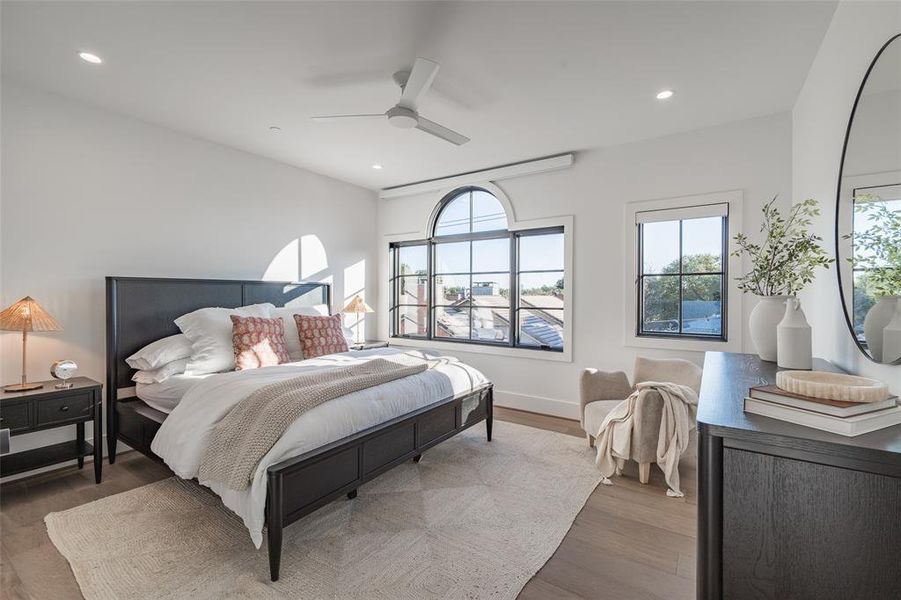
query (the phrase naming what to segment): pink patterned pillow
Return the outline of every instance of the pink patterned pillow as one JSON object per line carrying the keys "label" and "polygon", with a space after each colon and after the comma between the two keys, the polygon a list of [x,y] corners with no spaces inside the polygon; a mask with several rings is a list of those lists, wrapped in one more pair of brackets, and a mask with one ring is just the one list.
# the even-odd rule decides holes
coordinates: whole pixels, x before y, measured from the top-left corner
{"label": "pink patterned pillow", "polygon": [[290,361],[285,341],[283,320],[279,318],[244,317],[235,315],[230,315],[233,327],[233,341],[236,370],[254,369],[260,367],[271,366]]}
{"label": "pink patterned pillow", "polygon": [[296,314],[294,316],[303,350],[304,358],[313,358],[324,355],[348,351],[348,346],[343,332],[341,315],[325,316],[311,316]]}

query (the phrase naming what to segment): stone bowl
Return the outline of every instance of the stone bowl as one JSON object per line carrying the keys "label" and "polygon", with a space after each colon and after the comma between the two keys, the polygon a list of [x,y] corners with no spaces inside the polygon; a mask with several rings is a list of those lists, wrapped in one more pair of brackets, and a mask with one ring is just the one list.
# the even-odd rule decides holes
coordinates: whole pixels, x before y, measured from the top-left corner
{"label": "stone bowl", "polygon": [[777,387],[788,392],[817,398],[859,403],[874,402],[886,399],[890,395],[887,386],[878,380],[864,377],[845,374],[813,371],[779,371],[776,376],[776,383]]}

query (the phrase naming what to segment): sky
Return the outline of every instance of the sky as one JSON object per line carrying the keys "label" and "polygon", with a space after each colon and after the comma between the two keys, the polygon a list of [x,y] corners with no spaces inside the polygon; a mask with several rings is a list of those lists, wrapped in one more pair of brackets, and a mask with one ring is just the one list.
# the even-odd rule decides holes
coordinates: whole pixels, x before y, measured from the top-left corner
{"label": "sky", "polygon": [[[644,267],[643,272],[649,274],[661,272],[663,268],[679,259],[679,229],[680,221],[649,222],[643,225],[644,231]],[[682,220],[683,255],[702,254],[720,255],[722,250],[722,216]]]}

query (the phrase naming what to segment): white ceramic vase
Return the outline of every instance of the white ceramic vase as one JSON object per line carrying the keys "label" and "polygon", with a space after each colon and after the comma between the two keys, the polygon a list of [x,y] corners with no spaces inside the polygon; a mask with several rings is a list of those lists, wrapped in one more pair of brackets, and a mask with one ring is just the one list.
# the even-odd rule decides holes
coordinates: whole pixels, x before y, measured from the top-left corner
{"label": "white ceramic vase", "polygon": [[751,312],[749,320],[750,335],[760,359],[776,363],[777,357],[777,327],[785,315],[785,302],[791,296],[762,296]]}
{"label": "white ceramic vase", "polygon": [[901,296],[890,295],[880,297],[876,303],[870,308],[864,320],[864,331],[866,343],[871,356],[878,362],[883,362],[883,343],[884,329],[893,319],[896,309],[897,302]]}
{"label": "white ceramic vase", "polygon": [[812,356],[811,329],[801,308],[799,299],[792,297],[786,301],[784,315],[777,327],[777,363],[779,367],[788,369],[805,370],[812,370]]}
{"label": "white ceramic vase", "polygon": [[892,319],[883,330],[882,362],[893,363],[901,359],[901,298],[898,298],[895,303],[895,311]]}

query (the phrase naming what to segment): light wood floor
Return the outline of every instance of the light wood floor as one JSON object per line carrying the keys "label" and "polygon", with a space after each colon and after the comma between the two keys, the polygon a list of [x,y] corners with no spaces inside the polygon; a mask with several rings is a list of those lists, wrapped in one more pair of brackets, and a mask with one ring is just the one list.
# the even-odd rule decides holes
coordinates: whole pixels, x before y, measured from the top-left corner
{"label": "light wood floor", "polygon": [[[557,551],[521,593],[520,600],[553,599],[689,599],[695,595],[696,465],[683,459],[681,471],[685,499],[667,498],[661,472],[654,466],[649,485],[638,484],[637,465],[631,463],[613,486],[597,486]],[[171,476],[166,468],[133,451],[120,456],[114,466],[104,465],[103,483],[93,484],[93,469],[69,467],[0,486],[0,599],[81,599],[78,587],[67,563],[50,542],[43,521],[44,516]],[[499,419],[578,436],[584,436],[577,422],[499,408],[494,413]]]}

